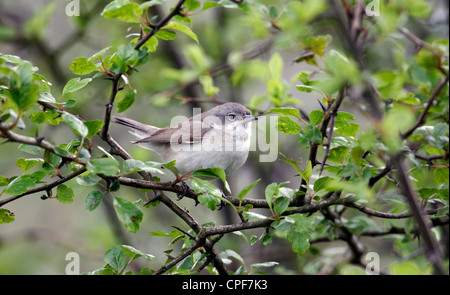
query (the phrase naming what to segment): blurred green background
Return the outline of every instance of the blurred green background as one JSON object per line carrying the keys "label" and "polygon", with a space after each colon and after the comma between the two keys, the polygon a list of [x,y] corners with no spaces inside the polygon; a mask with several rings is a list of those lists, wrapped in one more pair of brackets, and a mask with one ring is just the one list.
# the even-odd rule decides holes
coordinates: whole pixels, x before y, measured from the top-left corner
{"label": "blurred green background", "polygon": [[[161,41],[156,51],[151,54],[149,62],[130,77],[130,84],[138,91],[135,103],[122,115],[156,126],[167,126],[174,115],[192,116],[192,107],[201,107],[204,111],[214,106],[199,83],[189,83],[191,77],[196,78],[196,69],[203,67],[212,68],[221,101],[236,101],[263,111],[269,107],[268,101],[257,104],[258,99],[266,93],[267,62],[275,51],[280,53],[284,62],[283,75],[288,84],[302,70],[315,70],[309,65],[292,62],[301,54],[300,40],[309,34],[331,34],[333,48],[342,48],[340,32],[333,29],[334,14],[327,1],[306,1],[310,6],[298,23],[288,32],[278,32],[274,27],[268,27],[260,12],[244,12],[239,9],[214,8],[193,17],[192,29],[198,35],[200,47],[188,37],[179,33],[174,41]],[[7,208],[15,213],[16,219],[13,223],[0,225],[0,274],[64,274],[67,263],[65,257],[68,252],[78,252],[81,258],[81,272],[91,271],[104,265],[103,256],[107,249],[116,244],[129,244],[142,251],[157,256],[152,262],[136,261],[136,269],[143,266],[158,268],[166,259],[164,252],[170,239],[149,236],[150,232],[158,231],[171,232],[171,225],[184,227],[183,223],[164,206],[144,209],[144,219],[138,232],[131,235],[118,221],[111,204],[111,198],[105,198],[100,207],[92,212],[86,211],[84,201],[91,188],[79,186],[74,179],[66,183],[75,190],[75,202],[69,205],[53,200],[41,200],[39,194],[30,195],[8,204]],[[123,37],[137,30],[117,20],[104,18],[99,14],[109,1],[80,1],[80,17],[66,15],[66,7],[70,1],[20,0],[3,0],[0,4],[0,52],[17,55],[39,67],[39,72],[53,84],[53,92],[75,76],[69,69],[70,63],[78,56],[89,56],[103,48],[127,43],[136,36]],[[285,240],[277,239],[265,248],[258,243],[250,248],[238,235],[228,235],[220,244],[220,249],[232,249],[238,252],[248,264],[267,261],[277,261],[284,265],[275,268],[272,273],[296,273],[307,264],[314,273],[314,255],[310,253],[300,256],[294,254]],[[263,198],[266,185],[273,182],[290,181],[289,187],[298,188],[300,179],[289,165],[279,160],[261,164],[258,159],[260,151],[250,152],[248,162],[237,172],[228,178],[233,192],[237,192],[258,178],[264,179],[251,193],[252,198]],[[77,105],[70,111],[88,120],[103,119],[104,107],[110,92],[110,80],[96,79],[76,95]],[[408,25],[422,32],[420,37],[437,36],[441,38],[448,36],[448,1],[430,0],[428,17],[417,20],[407,20]],[[212,212],[194,204],[191,200],[182,200],[177,203],[190,211],[199,223],[215,220],[217,224],[236,222],[236,217],[228,209]],[[21,170],[15,164],[15,159],[28,156],[17,149],[17,144],[0,144],[0,175],[8,177],[20,174]],[[111,134],[134,158],[145,161],[158,159],[154,154],[131,144],[132,137],[123,127],[111,125]],[[380,252],[382,267],[388,267],[397,253],[392,253],[392,245],[399,240],[392,239],[361,238],[369,250]],[[370,58],[377,61],[375,68],[389,67],[396,50],[387,39],[369,49]],[[277,148],[279,152],[296,159],[307,157],[308,152],[300,149],[295,138],[279,132]],[[39,128],[39,135],[58,144],[70,141],[73,135],[66,126],[52,126],[47,124]],[[322,98],[318,93],[297,92],[293,80],[290,91],[292,97],[302,103],[300,109],[307,114],[312,110],[320,109],[317,99]],[[345,251],[346,243],[338,241],[331,243],[319,243],[312,246],[323,250],[324,257],[330,261]],[[362,130],[368,123],[357,105],[346,102],[342,109],[355,115]],[[144,197],[136,189],[122,187],[117,196],[133,201]],[[153,12],[165,15],[177,1],[168,1]],[[339,273],[361,273],[361,270],[348,265],[341,269]],[[287,1],[260,1],[282,9]],[[246,54],[252,57],[250,62],[233,62]],[[262,233],[262,229],[244,232],[248,236]],[[390,221],[393,224],[403,225],[403,221]],[[124,93],[119,93],[117,101],[123,99]],[[314,27],[308,26],[309,20],[314,20]],[[191,97],[199,100],[190,102],[185,99]],[[37,130],[27,130],[32,137]],[[176,94],[174,99],[167,94]]]}

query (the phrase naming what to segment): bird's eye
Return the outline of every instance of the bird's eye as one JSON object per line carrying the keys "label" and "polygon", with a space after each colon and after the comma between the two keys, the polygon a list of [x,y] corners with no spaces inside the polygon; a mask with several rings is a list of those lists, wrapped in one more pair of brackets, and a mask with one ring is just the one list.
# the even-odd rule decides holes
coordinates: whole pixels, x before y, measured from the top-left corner
{"label": "bird's eye", "polygon": [[236,117],[236,114],[232,113],[228,114],[228,116],[229,120],[234,121]]}

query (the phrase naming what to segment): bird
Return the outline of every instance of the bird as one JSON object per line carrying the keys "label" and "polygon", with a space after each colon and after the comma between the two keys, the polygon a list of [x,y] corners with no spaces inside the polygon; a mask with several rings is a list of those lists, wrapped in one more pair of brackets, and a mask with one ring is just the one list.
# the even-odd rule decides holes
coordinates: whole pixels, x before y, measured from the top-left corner
{"label": "bird", "polygon": [[207,111],[198,114],[180,123],[161,128],[141,123],[132,119],[114,115],[113,122],[128,127],[137,140],[133,143],[158,154],[165,163],[175,160],[175,166],[181,174],[188,173],[196,170],[217,167],[222,168],[227,176],[237,170],[245,163],[249,153],[252,121],[257,120],[258,116],[253,116],[248,108],[241,104],[232,102],[228,102],[214,107]]}

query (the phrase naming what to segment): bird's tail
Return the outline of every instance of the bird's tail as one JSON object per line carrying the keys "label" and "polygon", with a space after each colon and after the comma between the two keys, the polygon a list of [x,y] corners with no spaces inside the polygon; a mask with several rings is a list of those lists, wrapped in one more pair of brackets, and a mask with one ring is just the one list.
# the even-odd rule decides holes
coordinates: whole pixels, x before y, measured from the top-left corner
{"label": "bird's tail", "polygon": [[161,128],[159,128],[149,125],[143,124],[137,121],[127,118],[118,116],[114,116],[113,118],[113,122],[114,122],[127,127],[136,131],[138,132],[130,132],[134,135],[140,139],[151,135],[155,132]]}

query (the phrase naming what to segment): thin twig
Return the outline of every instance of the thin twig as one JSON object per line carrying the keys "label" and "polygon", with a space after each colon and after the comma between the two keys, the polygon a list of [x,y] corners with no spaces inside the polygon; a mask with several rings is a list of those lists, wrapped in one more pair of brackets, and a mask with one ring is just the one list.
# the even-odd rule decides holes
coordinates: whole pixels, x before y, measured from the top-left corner
{"label": "thin twig", "polygon": [[419,205],[416,194],[411,186],[406,170],[403,163],[403,157],[400,153],[392,158],[394,168],[396,168],[399,180],[399,184],[401,192],[408,202],[417,223],[419,231],[423,238],[427,256],[429,261],[433,264],[437,273],[444,274],[445,272],[443,268],[442,256],[439,247],[430,230],[430,223],[424,218],[425,214],[423,208]]}
{"label": "thin twig", "polygon": [[426,119],[429,111],[430,109],[433,105],[436,98],[441,91],[447,84],[449,82],[449,78],[448,76],[443,80],[441,80],[432,92],[423,112],[415,123],[409,130],[402,134],[402,138],[405,139],[409,137],[415,130],[421,126],[426,123]]}

